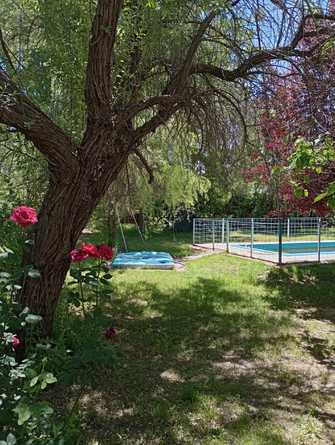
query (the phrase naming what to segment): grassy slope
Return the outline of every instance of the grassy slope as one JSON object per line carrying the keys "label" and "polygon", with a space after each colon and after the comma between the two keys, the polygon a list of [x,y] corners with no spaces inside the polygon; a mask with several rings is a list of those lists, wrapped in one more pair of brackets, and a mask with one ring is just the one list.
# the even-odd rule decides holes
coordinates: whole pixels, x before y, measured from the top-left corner
{"label": "grassy slope", "polygon": [[[106,302],[103,315],[95,322],[87,322],[81,326],[83,334],[100,337],[103,328],[114,322],[119,332],[115,345],[118,357],[114,370],[103,364],[81,385],[56,388],[63,404],[70,402],[82,391],[79,403],[80,416],[87,443],[94,445],[134,444],[269,445],[289,444],[293,445],[330,444],[335,440],[331,426],[334,422],[335,408],[331,387],[334,382],[330,357],[334,350],[335,337],[332,322],[335,315],[333,296],[334,266],[316,266],[278,270],[258,263],[221,254],[188,262],[184,272],[168,271],[116,271],[112,280],[113,294],[110,301]],[[177,253],[179,248],[162,239],[164,249]]]}

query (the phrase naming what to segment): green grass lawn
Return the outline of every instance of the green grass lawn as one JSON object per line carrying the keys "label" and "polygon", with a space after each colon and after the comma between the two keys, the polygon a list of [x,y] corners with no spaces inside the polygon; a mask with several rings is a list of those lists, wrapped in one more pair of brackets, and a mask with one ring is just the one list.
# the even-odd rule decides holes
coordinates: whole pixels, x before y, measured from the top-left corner
{"label": "green grass lawn", "polygon": [[[75,406],[84,436],[83,443],[93,445],[187,445],[317,445],[334,443],[335,404],[334,397],[334,323],[335,316],[334,293],[335,267],[330,265],[276,269],[258,262],[218,254],[187,262],[184,272],[139,270],[119,271],[113,273],[110,293],[106,297],[102,313],[94,320],[84,320],[73,312],[69,319],[59,314],[58,330],[64,323],[90,358],[76,367],[75,381],[68,382],[59,378],[60,383],[50,395],[62,412]],[[117,327],[118,337],[105,349],[112,354],[95,355],[90,345],[104,341],[102,333],[111,324]],[[162,237],[163,249],[176,254],[189,251],[185,240],[176,245]]]}
{"label": "green grass lawn", "polygon": [[[123,229],[128,251],[141,250],[166,251],[175,257],[184,257],[189,255],[193,252],[191,246],[192,240],[192,232],[173,233],[173,231],[154,232],[148,233],[143,241],[138,231],[134,225],[129,224],[127,225],[123,225]],[[91,234],[85,235],[82,239],[95,243],[105,243],[108,237],[105,233],[98,232],[94,232]],[[125,251],[125,246],[122,238],[121,231],[118,230],[116,244],[118,250]]]}

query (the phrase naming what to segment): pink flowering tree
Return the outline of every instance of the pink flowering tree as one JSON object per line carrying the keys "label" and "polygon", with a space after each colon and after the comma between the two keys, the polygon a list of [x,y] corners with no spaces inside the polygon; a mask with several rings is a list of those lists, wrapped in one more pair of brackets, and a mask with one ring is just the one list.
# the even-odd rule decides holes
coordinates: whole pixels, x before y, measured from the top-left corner
{"label": "pink flowering tree", "polygon": [[[55,111],[53,104],[40,106],[35,92],[20,74],[25,67],[21,63],[17,71],[12,55],[15,50],[3,37],[0,67],[0,123],[24,135],[47,160],[49,175],[49,186],[38,216],[38,223],[34,225],[34,238],[30,251],[25,260],[41,273],[38,278],[29,277],[25,283],[21,302],[43,317],[44,335],[51,334],[56,307],[70,264],[69,252],[73,250],[82,232],[97,205],[125,165],[132,155],[150,172],[150,164],[142,151],[147,138],[176,117],[187,128],[202,135],[204,141],[221,147],[219,134],[227,133],[228,128],[220,129],[223,115],[229,114],[234,121],[232,138],[244,133],[243,118],[239,109],[239,97],[249,81],[254,85],[271,64],[284,59],[286,64],[312,53],[298,46],[303,38],[306,20],[312,18],[323,40],[311,50],[316,53],[332,37],[333,29],[328,25],[335,17],[323,11],[311,12],[306,10],[303,3],[286,7],[284,1],[270,7],[268,1],[221,0],[197,2],[193,0],[161,2],[157,0],[97,0],[92,7],[92,23],[85,63],[85,80],[81,87],[85,113],[80,119],[84,124],[82,134],[70,135],[47,113]],[[217,132],[213,132],[213,121],[217,122]],[[237,97],[232,94],[237,85]],[[262,19],[258,13],[262,9]]]}
{"label": "pink flowering tree", "polygon": [[[334,160],[329,158],[326,163],[325,156],[320,155],[319,150],[323,143],[313,143],[321,135],[335,142],[335,111],[334,107],[335,95],[335,44],[330,44],[317,54],[312,53],[303,59],[297,59],[295,66],[288,71],[286,78],[274,77],[267,77],[256,105],[261,112],[258,123],[260,142],[254,146],[251,167],[245,171],[245,179],[261,183],[273,199],[270,216],[286,216],[293,213],[308,215],[312,212],[320,216],[327,216],[331,210],[328,200],[316,199],[335,179]],[[296,141],[305,140],[306,144],[298,144],[301,148],[299,152],[300,158],[304,155],[307,161],[314,156],[308,155],[306,147],[315,152],[315,157],[323,158],[322,169],[309,168],[307,164],[304,169],[288,168],[291,164],[290,159],[297,149]],[[314,34],[315,22],[309,19],[305,23],[304,35],[300,43],[300,47],[308,50],[317,45],[323,37]],[[335,1],[331,0],[328,7],[329,15],[335,12]]]}

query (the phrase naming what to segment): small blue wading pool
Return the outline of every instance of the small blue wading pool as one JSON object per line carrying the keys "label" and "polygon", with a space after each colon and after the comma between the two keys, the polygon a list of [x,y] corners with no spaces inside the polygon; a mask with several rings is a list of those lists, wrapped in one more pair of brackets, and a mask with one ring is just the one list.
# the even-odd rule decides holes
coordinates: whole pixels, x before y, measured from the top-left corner
{"label": "small blue wading pool", "polygon": [[[286,242],[282,243],[282,249],[283,255],[307,255],[316,254],[318,250],[318,242]],[[253,243],[253,250],[258,251],[264,253],[277,253],[279,250],[279,243]],[[320,250],[322,254],[335,254],[335,241],[321,241],[320,246]],[[248,249],[252,248],[250,244],[240,244],[240,247]]]}
{"label": "small blue wading pool", "polygon": [[165,252],[145,251],[133,251],[131,252],[123,253],[119,253],[113,261],[112,263],[112,267],[117,268],[137,268],[160,269],[173,269],[175,265],[172,257],[169,253]]}

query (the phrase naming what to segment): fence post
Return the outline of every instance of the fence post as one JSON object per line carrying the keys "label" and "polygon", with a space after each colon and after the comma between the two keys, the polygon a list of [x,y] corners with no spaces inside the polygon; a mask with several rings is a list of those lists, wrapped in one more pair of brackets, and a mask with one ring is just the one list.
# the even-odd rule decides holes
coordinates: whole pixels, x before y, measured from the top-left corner
{"label": "fence post", "polygon": [[195,245],[195,218],[193,218],[193,245]]}
{"label": "fence post", "polygon": [[321,219],[319,216],[318,221],[318,247],[317,251],[318,257],[318,261],[320,264],[321,260]]}
{"label": "fence post", "polygon": [[287,218],[287,237],[289,240],[290,236],[290,218]]}
{"label": "fence post", "polygon": [[282,265],[282,228],[283,230],[282,224],[282,220],[280,217],[278,227],[278,264],[281,265]]}
{"label": "fence post", "polygon": [[227,253],[229,253],[229,245],[230,239],[229,241],[230,235],[229,218],[227,218],[226,236],[227,243],[226,248]]}
{"label": "fence post", "polygon": [[215,222],[213,218],[212,221],[212,250],[215,250]]}
{"label": "fence post", "polygon": [[[225,228],[225,220],[223,217],[222,221],[221,234],[221,241],[222,245],[224,244]],[[222,247],[223,249],[223,246]]]}
{"label": "fence post", "polygon": [[252,259],[253,255],[253,251],[254,237],[254,218],[252,218],[251,221],[251,241],[250,256]]}

